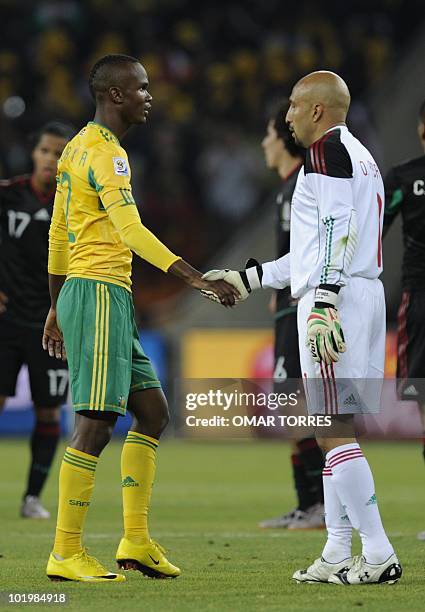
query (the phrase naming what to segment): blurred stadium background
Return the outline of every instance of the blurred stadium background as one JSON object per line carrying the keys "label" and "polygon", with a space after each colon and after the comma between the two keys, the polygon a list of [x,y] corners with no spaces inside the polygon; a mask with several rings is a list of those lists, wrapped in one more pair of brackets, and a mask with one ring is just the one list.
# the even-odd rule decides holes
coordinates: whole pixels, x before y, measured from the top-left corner
{"label": "blurred stadium background", "polygon": [[[30,171],[28,134],[50,119],[68,120],[77,128],[92,118],[93,108],[86,81],[93,61],[107,53],[128,53],[140,57],[149,74],[154,108],[148,125],[131,131],[125,140],[133,171],[133,188],[144,222],[171,248],[203,271],[215,267],[241,267],[249,255],[264,261],[274,257],[274,217],[273,194],[278,185],[277,177],[265,167],[260,143],[265,130],[268,108],[280,95],[288,95],[294,82],[304,74],[321,67],[339,72],[349,84],[353,98],[349,120],[351,128],[372,151],[384,173],[391,164],[421,153],[416,134],[417,110],[425,95],[423,76],[425,65],[425,40],[423,36],[423,1],[417,0],[326,1],[283,4],[277,0],[231,0],[225,3],[178,0],[57,0],[24,1],[0,0],[2,43],[0,53],[0,177],[4,178]],[[143,345],[154,361],[172,401],[175,381],[181,377],[230,377],[267,378],[272,372],[272,317],[267,308],[268,295],[257,295],[231,313],[184,291],[182,284],[135,258],[133,278],[134,297]],[[389,307],[388,376],[395,374],[395,340],[393,330],[400,291],[401,236],[397,223],[384,243],[384,280]],[[18,397],[10,401],[0,421],[0,434],[25,433],[31,429],[31,413],[25,371],[20,378]]]}

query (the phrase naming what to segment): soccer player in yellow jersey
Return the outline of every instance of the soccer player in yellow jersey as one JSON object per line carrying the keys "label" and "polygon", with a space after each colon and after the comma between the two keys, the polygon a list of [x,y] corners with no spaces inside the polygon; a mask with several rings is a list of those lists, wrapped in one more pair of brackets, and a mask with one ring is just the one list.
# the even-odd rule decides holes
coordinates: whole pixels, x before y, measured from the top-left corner
{"label": "soccer player in yellow jersey", "polygon": [[43,346],[51,355],[68,360],[73,405],[76,412],[75,430],[62,462],[59,480],[59,503],[55,542],[47,567],[47,575],[54,580],[74,580],[88,582],[125,581],[124,575],[109,572],[83,548],[81,538],[84,521],[91,500],[98,457],[109,440],[118,415],[124,415],[127,409],[133,414],[133,423],[123,446],[121,461],[124,525],[124,535],[115,554],[120,568],[138,570],[149,577],[177,577],[181,570],[168,561],[161,546],[149,537],[147,517],[155,469],[155,458],[160,436],[169,420],[167,403],[149,359],[141,348],[135,323],[130,284],[132,251],[162,270],[178,276],[193,288],[213,291],[225,306],[232,306],[239,293],[224,281],[206,282],[200,273],[169,250],[142,223],[131,192],[129,161],[119,141],[131,125],[146,122],[152,101],[146,71],[137,59],[122,55],[108,55],[99,60],[90,73],[90,89],[96,103],[96,117],[68,143],[58,163],[57,189],[50,231],[49,252],[49,279],[51,306],[44,328]]}

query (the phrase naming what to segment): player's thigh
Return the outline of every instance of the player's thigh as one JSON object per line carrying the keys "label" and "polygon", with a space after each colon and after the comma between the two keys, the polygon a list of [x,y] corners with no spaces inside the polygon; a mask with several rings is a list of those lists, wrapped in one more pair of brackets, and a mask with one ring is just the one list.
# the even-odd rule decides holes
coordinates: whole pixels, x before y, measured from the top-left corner
{"label": "player's thigh", "polygon": [[146,389],[161,388],[161,384],[155,371],[150,359],[145,353],[140,342],[137,326],[133,318],[132,327],[132,335],[131,378],[130,393]]}
{"label": "player's thigh", "polygon": [[23,344],[25,334],[20,326],[17,326],[0,318],[0,396],[5,397],[14,396],[15,394],[17,377],[20,369],[25,360],[24,348]]}
{"label": "player's thigh", "polygon": [[57,407],[66,402],[68,391],[68,372],[67,363],[50,356],[42,347],[41,341],[42,337],[42,330],[36,330],[32,329],[27,332],[25,343],[25,360],[28,366],[31,393],[34,404],[40,407],[47,408]]}
{"label": "player's thigh", "polygon": [[68,360],[70,376],[70,384],[73,406],[76,411],[109,411],[125,415],[131,379],[132,323],[131,296],[127,290],[116,285],[78,278],[73,278],[66,282],[61,292],[58,302],[58,322],[63,333]]}

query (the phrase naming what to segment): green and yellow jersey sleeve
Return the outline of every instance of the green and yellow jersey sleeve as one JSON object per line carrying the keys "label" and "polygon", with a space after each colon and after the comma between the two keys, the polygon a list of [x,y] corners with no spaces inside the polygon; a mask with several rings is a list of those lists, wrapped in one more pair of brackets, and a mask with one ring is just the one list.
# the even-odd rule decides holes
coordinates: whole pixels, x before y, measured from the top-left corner
{"label": "green and yellow jersey sleeve", "polygon": [[58,180],[57,185],[51,222],[49,233],[49,245],[48,268],[48,273],[56,275],[66,275],[68,272],[69,258],[69,247],[67,227],[66,227],[64,198],[62,186]]}

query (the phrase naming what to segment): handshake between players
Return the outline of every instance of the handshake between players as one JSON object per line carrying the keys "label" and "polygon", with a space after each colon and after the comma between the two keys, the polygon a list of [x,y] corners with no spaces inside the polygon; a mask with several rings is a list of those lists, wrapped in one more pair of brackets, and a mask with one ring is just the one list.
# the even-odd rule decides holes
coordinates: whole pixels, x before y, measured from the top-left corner
{"label": "handshake between players", "polygon": [[[344,336],[341,326],[337,308],[336,308],[340,286],[328,284],[322,284],[315,291],[315,301],[307,320],[307,331],[306,344],[309,348],[314,361],[329,364],[339,362],[339,354],[345,352],[346,348]],[[247,299],[252,291],[262,288],[263,269],[261,264],[251,257],[246,264],[245,270],[237,271],[226,269],[209,271],[202,276],[203,280],[214,281],[223,280],[236,288],[240,297],[235,299],[236,304]],[[206,290],[200,290],[203,296],[217,303],[223,304],[218,295],[212,291]]]}

